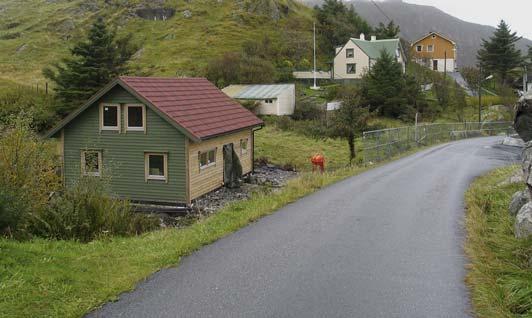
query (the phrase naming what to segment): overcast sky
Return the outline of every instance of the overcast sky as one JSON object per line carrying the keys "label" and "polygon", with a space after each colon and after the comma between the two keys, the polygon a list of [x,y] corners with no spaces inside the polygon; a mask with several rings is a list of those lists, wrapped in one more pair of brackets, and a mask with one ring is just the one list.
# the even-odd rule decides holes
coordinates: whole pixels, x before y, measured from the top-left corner
{"label": "overcast sky", "polygon": [[517,31],[518,35],[532,39],[532,0],[404,0],[404,2],[426,5],[432,5],[454,16],[466,21],[482,24],[496,26],[501,19],[503,19],[512,26],[512,30]]}

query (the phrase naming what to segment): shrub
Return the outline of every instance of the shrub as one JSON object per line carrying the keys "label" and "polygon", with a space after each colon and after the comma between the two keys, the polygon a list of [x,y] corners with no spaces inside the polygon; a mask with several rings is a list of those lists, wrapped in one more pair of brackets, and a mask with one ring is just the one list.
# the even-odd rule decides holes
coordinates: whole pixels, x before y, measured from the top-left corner
{"label": "shrub", "polygon": [[312,100],[307,98],[298,98],[296,104],[292,118],[296,120],[313,120],[320,119],[325,111]]}
{"label": "shrub", "polygon": [[49,142],[41,142],[29,127],[32,118],[12,118],[10,124],[0,129],[0,186],[0,219],[4,221],[0,222],[0,232],[11,234],[22,228],[27,215],[31,211],[37,212],[46,208],[50,193],[58,190],[61,182],[55,171],[56,156],[54,145]]}
{"label": "shrub", "polygon": [[153,217],[133,212],[129,202],[112,198],[107,195],[105,183],[101,180],[88,177],[81,179],[78,183],[61,194],[54,197],[50,202],[49,207],[40,213],[33,213],[28,230],[34,235],[51,239],[72,239],[87,242],[103,236],[123,236],[136,235],[159,227],[159,220]]}

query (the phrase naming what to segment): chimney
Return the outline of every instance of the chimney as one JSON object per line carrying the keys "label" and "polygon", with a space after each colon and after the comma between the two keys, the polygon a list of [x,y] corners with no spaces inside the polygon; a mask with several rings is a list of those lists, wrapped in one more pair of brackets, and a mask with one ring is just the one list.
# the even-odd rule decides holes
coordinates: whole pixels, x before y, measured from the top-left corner
{"label": "chimney", "polygon": [[373,42],[377,40],[377,37],[374,35],[371,36],[371,41]]}
{"label": "chimney", "polygon": [[364,33],[361,33],[360,36],[360,40],[365,40],[365,36]]}

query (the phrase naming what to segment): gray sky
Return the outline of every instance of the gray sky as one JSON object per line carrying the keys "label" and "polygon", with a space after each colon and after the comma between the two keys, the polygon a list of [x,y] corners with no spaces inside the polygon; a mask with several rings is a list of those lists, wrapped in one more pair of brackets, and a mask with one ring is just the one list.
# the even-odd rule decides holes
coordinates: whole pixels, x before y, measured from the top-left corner
{"label": "gray sky", "polygon": [[532,39],[532,0],[404,0],[404,2],[425,5],[432,5],[448,13],[465,21],[494,26],[502,19],[511,25],[512,30],[516,31],[519,35],[527,38]]}

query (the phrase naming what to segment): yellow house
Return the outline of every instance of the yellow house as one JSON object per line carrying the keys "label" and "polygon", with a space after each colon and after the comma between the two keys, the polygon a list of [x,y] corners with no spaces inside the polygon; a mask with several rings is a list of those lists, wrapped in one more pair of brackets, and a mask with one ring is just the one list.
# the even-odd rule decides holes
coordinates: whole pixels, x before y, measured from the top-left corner
{"label": "yellow house", "polygon": [[448,38],[436,32],[431,32],[411,44],[412,60],[420,64],[430,68],[435,71],[442,72],[454,72],[457,68],[457,47],[455,42]]}

